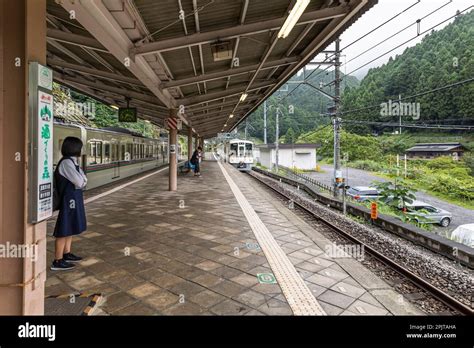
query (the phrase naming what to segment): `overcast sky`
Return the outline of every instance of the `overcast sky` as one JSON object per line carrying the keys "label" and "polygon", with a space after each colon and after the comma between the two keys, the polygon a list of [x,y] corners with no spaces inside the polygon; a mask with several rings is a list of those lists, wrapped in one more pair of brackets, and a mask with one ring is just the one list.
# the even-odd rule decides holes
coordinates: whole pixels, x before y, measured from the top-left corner
{"label": "overcast sky", "polygon": [[[448,0],[421,0],[420,2],[379,29],[346,49],[342,51],[341,63],[349,62],[341,67],[342,72],[349,73],[375,58],[418,35],[416,21],[445,4],[448,4],[420,22],[420,33],[455,15],[457,10],[462,11],[471,7],[466,13],[473,10],[474,0],[452,0],[450,4]],[[417,0],[379,0],[378,4],[367,12],[355,23],[345,31],[341,37],[341,49],[389,19],[417,2]],[[379,66],[387,62],[390,56],[394,56],[403,52],[406,47],[413,46],[420,42],[424,34],[420,36],[363,68],[352,73],[360,79],[366,74],[369,68]],[[367,49],[382,41],[383,43],[357,58],[348,62]],[[386,40],[389,36],[413,23],[414,24],[393,38]],[[452,19],[433,29],[439,30],[453,21]],[[314,60],[323,60],[325,56],[321,55]],[[335,49],[331,47],[327,49]]]}

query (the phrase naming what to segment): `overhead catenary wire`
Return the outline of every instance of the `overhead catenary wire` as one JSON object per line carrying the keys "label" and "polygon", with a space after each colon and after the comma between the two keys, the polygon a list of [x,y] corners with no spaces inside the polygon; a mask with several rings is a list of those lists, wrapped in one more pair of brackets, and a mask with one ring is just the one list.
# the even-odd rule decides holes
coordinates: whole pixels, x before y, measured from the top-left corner
{"label": "overhead catenary wire", "polygon": [[390,36],[382,40],[376,44],[370,47],[356,56],[345,62],[343,65],[346,65],[352,61],[369,52],[373,49],[377,47],[388,40],[396,36],[406,30],[412,26],[417,24],[420,21],[430,16],[443,8],[448,5],[453,1],[451,0],[424,16],[420,18],[416,21],[408,25]]}
{"label": "overhead catenary wire", "polygon": [[[426,91],[421,92],[408,96],[398,99],[397,98],[397,102],[399,102],[411,99],[440,91],[451,88],[458,87],[465,84],[474,82],[474,77],[472,77],[467,79],[436,88]],[[344,110],[339,113],[341,114],[345,114],[368,110],[375,108],[380,108],[380,102],[379,104],[375,104],[370,106],[353,109],[348,110],[344,111]]]}
{"label": "overhead catenary wire", "polygon": [[474,129],[474,125],[435,125],[413,124],[404,124],[400,125],[399,123],[393,122],[384,122],[370,121],[348,120],[342,120],[342,123],[347,124],[352,124],[373,125],[387,127],[393,127],[400,128],[398,127],[407,128],[430,129],[456,130],[470,130]]}
{"label": "overhead catenary wire", "polygon": [[399,48],[422,35],[432,30],[438,26],[448,21],[473,7],[474,5],[472,5],[467,8],[444,20],[424,31],[420,33],[406,41],[387,51],[375,58],[364,64],[353,70],[346,75],[344,77],[348,76],[377,60]]}
{"label": "overhead catenary wire", "polygon": [[[424,34],[427,32],[466,11],[470,9],[474,5],[472,5],[462,11],[458,12],[454,15],[439,23],[427,30],[421,33],[407,41],[388,51],[383,54],[348,73],[344,73],[343,79],[367,65],[381,58],[387,54],[391,52]],[[390,21],[414,6],[419,3],[418,2],[405,9],[401,12],[395,15],[380,25],[355,40],[340,50],[341,52],[368,35],[379,29],[383,26],[389,23]],[[322,70],[317,69],[322,65],[320,65],[315,69],[304,79],[308,79],[317,71],[319,72],[313,77],[315,78],[328,70],[332,67],[329,66]],[[424,19],[443,8],[453,2],[451,0],[448,2],[420,18],[420,20]],[[304,83],[300,83],[290,92],[281,100],[285,99],[289,96],[299,87]],[[384,40],[384,42],[389,39],[392,38],[402,31],[406,29],[405,28]],[[329,59],[335,55],[334,53],[326,58],[323,62],[325,62]],[[324,86],[325,87],[332,85],[334,81]],[[351,59],[344,64],[346,64],[355,59],[356,58]],[[417,23],[417,22],[410,24],[410,26]]]}

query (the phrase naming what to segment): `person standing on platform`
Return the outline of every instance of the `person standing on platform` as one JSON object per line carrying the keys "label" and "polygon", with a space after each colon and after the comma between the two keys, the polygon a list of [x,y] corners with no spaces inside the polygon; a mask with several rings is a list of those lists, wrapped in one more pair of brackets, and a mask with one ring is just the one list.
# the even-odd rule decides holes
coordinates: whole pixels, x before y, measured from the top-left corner
{"label": "person standing on platform", "polygon": [[56,238],[55,245],[55,258],[51,266],[51,270],[56,271],[73,269],[75,267],[74,263],[82,261],[82,258],[71,253],[72,243],[72,237],[81,233],[86,230],[87,226],[83,196],[83,190],[87,183],[87,177],[79,166],[78,159],[81,155],[83,144],[81,140],[75,137],[66,137],[63,142],[61,149],[62,157],[57,166],[54,175],[55,185],[57,189],[58,198],[57,207],[59,211],[53,236]]}
{"label": "person standing on platform", "polygon": [[202,152],[202,148],[199,146],[193,153],[193,154],[190,160],[191,164],[195,166],[194,174],[195,176],[199,176],[201,175],[200,170],[200,153]]}

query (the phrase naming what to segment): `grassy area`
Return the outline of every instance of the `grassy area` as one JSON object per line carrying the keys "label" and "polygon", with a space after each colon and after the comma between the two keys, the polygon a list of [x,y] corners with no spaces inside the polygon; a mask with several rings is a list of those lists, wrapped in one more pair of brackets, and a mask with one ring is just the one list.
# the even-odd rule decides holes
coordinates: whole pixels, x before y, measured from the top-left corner
{"label": "grassy area", "polygon": [[[439,192],[428,187],[421,183],[417,180],[406,178],[408,179],[404,179],[405,182],[413,187],[415,190],[424,192],[433,196],[441,199],[445,201],[468,209],[474,210],[474,200],[464,200],[454,196],[447,194]],[[387,180],[393,180],[394,176],[386,173],[380,172],[371,173],[376,175]],[[427,177],[426,180],[430,180],[430,177]]]}

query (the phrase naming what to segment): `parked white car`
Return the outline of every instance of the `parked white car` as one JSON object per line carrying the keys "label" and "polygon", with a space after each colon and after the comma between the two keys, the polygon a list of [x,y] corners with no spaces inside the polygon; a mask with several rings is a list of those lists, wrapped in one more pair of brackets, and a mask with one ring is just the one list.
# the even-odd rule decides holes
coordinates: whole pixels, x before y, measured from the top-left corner
{"label": "parked white car", "polygon": [[458,226],[452,233],[451,236],[451,240],[461,243],[468,246],[472,248],[474,248],[474,223],[470,224],[466,224]]}

